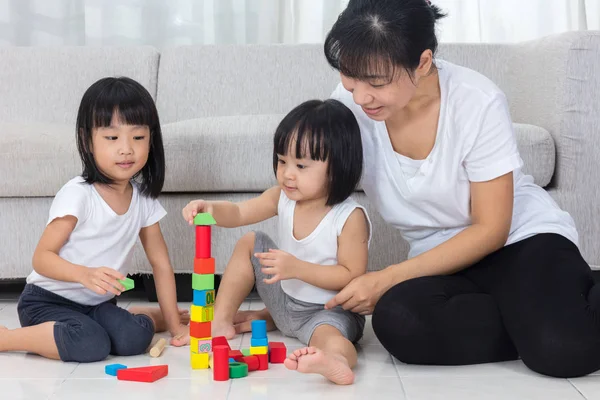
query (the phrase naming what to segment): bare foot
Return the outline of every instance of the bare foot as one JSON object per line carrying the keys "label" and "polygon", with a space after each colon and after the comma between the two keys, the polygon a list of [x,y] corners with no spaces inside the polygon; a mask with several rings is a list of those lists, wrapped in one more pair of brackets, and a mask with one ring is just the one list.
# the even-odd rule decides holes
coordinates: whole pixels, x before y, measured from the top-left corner
{"label": "bare foot", "polygon": [[228,340],[233,339],[236,335],[236,331],[233,324],[227,322],[222,320],[214,319],[211,327],[212,337],[216,337],[223,336]]}
{"label": "bare foot", "polygon": [[[155,332],[158,333],[163,332],[167,330],[167,326],[163,315],[159,307],[131,307],[128,311],[132,314],[143,314],[149,316],[153,320],[155,328]],[[180,320],[180,325],[188,325],[190,320],[189,310],[178,309]]]}
{"label": "bare foot", "polygon": [[235,316],[233,321],[235,332],[239,334],[246,332],[251,332],[251,321],[256,320],[266,320],[267,326],[267,331],[272,331],[276,328],[273,320],[268,310],[265,308],[261,310],[256,310],[238,311]]}
{"label": "bare foot", "polygon": [[348,385],[354,383],[354,374],[350,368],[346,359],[340,355],[331,353],[327,353],[315,347],[307,347],[299,349],[288,355],[288,358],[284,361],[284,365],[291,370],[296,370],[302,373],[315,373],[320,374],[334,383],[342,385]]}

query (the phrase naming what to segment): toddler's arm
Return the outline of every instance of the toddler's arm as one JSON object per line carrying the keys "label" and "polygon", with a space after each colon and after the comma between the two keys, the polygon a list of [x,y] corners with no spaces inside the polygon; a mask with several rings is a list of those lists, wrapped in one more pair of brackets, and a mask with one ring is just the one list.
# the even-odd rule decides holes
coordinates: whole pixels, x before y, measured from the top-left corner
{"label": "toddler's arm", "polygon": [[264,192],[259,196],[242,202],[236,203],[225,201],[217,201],[195,200],[189,203],[182,211],[183,218],[191,225],[195,216],[199,213],[210,213],[214,218],[218,226],[230,228],[254,224],[265,220],[277,215],[277,209],[281,188],[277,186],[269,189]]}
{"label": "toddler's arm", "polygon": [[77,224],[77,218],[71,215],[66,216],[55,219],[47,225],[34,252],[32,263],[34,270],[39,274],[59,281],[80,283],[99,294],[104,294],[108,292],[118,295],[125,289],[118,281],[125,278],[122,274],[112,268],[104,267],[92,268],[71,263],[59,256],[59,251],[68,239]]}

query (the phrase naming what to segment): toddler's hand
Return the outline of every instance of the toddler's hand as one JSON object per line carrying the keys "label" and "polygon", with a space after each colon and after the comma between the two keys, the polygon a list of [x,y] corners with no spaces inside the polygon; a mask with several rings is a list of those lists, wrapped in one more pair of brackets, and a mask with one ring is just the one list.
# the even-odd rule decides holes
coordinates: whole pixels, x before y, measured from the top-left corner
{"label": "toddler's hand", "polygon": [[200,213],[208,213],[213,214],[213,206],[211,202],[199,199],[201,200],[196,200],[192,201],[185,206],[182,211],[183,218],[191,225],[193,225],[193,220],[196,215]]}
{"label": "toddler's hand", "polygon": [[103,295],[109,292],[115,295],[120,295],[126,288],[118,281],[125,279],[124,275],[114,269],[102,266],[104,267],[86,267],[79,282],[84,285],[84,286],[98,294]]}
{"label": "toddler's hand", "polygon": [[263,279],[264,283],[271,284],[283,280],[294,278],[295,265],[298,260],[297,258],[290,254],[281,250],[275,249],[269,249],[269,252],[261,253],[256,253],[255,257],[259,258],[260,264],[265,267],[260,270],[267,275],[271,275],[271,278]]}

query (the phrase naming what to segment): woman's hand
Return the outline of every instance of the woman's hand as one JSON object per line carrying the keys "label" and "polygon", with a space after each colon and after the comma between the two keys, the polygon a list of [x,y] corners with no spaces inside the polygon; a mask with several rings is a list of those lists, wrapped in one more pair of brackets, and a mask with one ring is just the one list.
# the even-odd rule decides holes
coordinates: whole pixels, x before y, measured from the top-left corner
{"label": "woman's hand", "polygon": [[213,214],[213,207],[212,202],[199,199],[201,200],[196,200],[192,201],[185,206],[182,211],[183,218],[190,224],[188,225],[193,225],[193,221],[195,216],[200,213],[206,213]]}
{"label": "woman's hand", "polygon": [[117,296],[120,295],[126,288],[118,281],[125,279],[124,275],[114,269],[102,266],[104,267],[84,267],[80,280],[78,281],[87,288],[98,294],[103,295],[109,292]]}
{"label": "woman's hand", "polygon": [[272,277],[264,280],[264,282],[268,284],[272,284],[282,280],[294,278],[294,272],[298,259],[294,256],[281,250],[275,249],[269,249],[269,252],[255,254],[263,268],[260,269],[265,275],[269,275]]}
{"label": "woman's hand", "polygon": [[360,314],[365,315],[372,314],[375,305],[379,300],[383,294],[393,286],[393,282],[388,275],[388,271],[384,270],[368,273],[355,278],[343,289],[325,305],[325,309],[331,309],[339,305],[344,309]]}

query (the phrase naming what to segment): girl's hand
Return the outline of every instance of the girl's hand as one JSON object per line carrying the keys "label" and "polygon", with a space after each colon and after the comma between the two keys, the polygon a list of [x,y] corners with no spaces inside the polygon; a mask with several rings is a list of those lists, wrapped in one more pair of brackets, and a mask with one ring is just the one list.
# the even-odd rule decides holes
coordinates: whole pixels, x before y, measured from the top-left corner
{"label": "girl's hand", "polygon": [[79,282],[89,289],[98,294],[103,295],[109,292],[117,296],[120,295],[126,288],[118,281],[125,279],[124,275],[114,269],[102,266],[104,267],[84,267],[83,273]]}
{"label": "girl's hand", "polygon": [[325,305],[325,309],[331,309],[339,305],[345,310],[349,310],[355,313],[366,315],[372,314],[375,305],[386,291],[390,289],[393,285],[390,279],[388,278],[385,270],[370,272],[355,278],[343,289]]}
{"label": "girl's hand", "polygon": [[260,264],[265,267],[260,270],[267,275],[271,275],[271,278],[265,279],[263,281],[268,284],[272,284],[282,280],[294,278],[294,272],[298,259],[289,253],[276,249],[269,249],[269,252],[261,253],[256,253],[255,255],[259,260]]}
{"label": "girl's hand", "polygon": [[182,211],[183,218],[190,224],[188,225],[193,225],[193,220],[196,215],[200,213],[206,213],[213,214],[213,207],[212,202],[203,200],[199,199],[201,200],[196,200],[192,201],[185,206]]}
{"label": "girl's hand", "polygon": [[171,345],[178,347],[184,346],[189,344],[190,342],[189,328],[188,326],[180,325],[180,326],[176,331],[172,333]]}

